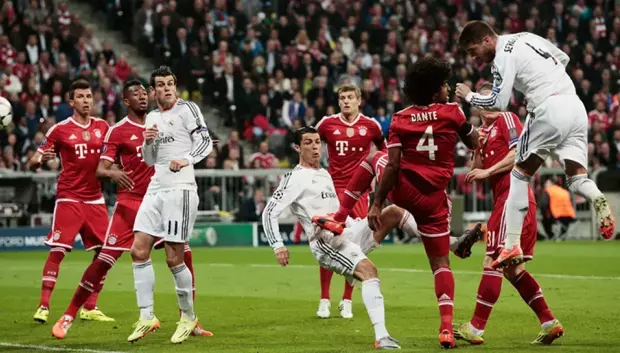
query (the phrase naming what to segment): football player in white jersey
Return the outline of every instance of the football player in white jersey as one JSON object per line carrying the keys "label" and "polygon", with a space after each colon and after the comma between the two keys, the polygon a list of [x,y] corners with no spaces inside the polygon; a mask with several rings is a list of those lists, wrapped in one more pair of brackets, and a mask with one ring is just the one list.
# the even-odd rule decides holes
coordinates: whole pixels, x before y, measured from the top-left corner
{"label": "football player in white jersey", "polygon": [[599,229],[605,240],[614,237],[615,220],[606,198],[592,180],[588,179],[587,144],[588,126],[587,111],[576,93],[574,85],[565,70],[570,58],[547,40],[528,32],[506,35],[497,35],[487,23],[482,21],[468,22],[460,34],[459,46],[480,64],[492,64],[491,70],[494,77],[492,92],[486,95],[472,92],[465,84],[457,84],[456,94],[475,107],[490,110],[504,110],[510,101],[513,87],[524,94],[527,100],[528,117],[518,143],[515,165],[512,171],[509,194],[506,204],[506,236],[505,247],[492,265],[495,269],[523,262],[523,253],[520,246],[520,234],[528,207],[528,185],[533,175],[552,152],[558,156],[567,176],[567,184],[570,191],[586,198],[592,203],[597,216]]}
{"label": "football player in white jersey", "polygon": [[341,236],[334,236],[334,233],[321,229],[313,224],[313,217],[335,213],[338,209],[339,203],[331,177],[325,169],[320,168],[319,163],[321,156],[321,138],[315,128],[305,127],[296,132],[296,148],[300,155],[300,163],[290,172],[285,175],[264,210],[262,220],[267,238],[274,251],[280,265],[287,266],[289,262],[288,249],[284,246],[279,230],[278,217],[288,205],[300,221],[304,231],[308,236],[311,251],[320,265],[344,276],[352,283],[354,279],[362,282],[362,297],[375,331],[375,347],[379,349],[400,349],[398,342],[389,335],[385,325],[384,301],[380,289],[380,283],[375,266],[365,255],[376,248],[390,230],[401,223],[404,230],[415,234],[417,228],[411,216],[407,217],[404,210],[393,205],[383,210],[381,229],[373,233],[368,226],[366,220],[350,221]]}
{"label": "football player in white jersey", "polygon": [[150,166],[154,165],[155,171],[139,209],[134,226],[135,237],[131,252],[137,300],[140,311],[140,318],[136,324],[134,332],[128,337],[128,341],[133,342],[142,338],[147,334],[159,328],[160,324],[153,311],[153,293],[155,278],[153,267],[150,258],[150,253],[156,240],[163,238],[165,242],[165,250],[168,266],[173,274],[181,317],[176,330],[171,339],[174,344],[185,341],[196,326],[198,320],[193,308],[192,289],[192,276],[184,261],[184,246],[192,232],[199,201],[193,165],[201,161],[212,151],[213,145],[201,112],[195,103],[180,100],[177,96],[176,87],[177,79],[167,66],[163,66],[151,73],[150,90],[154,93],[158,108],[147,115],[145,122],[146,127],[142,152],[146,164]]}

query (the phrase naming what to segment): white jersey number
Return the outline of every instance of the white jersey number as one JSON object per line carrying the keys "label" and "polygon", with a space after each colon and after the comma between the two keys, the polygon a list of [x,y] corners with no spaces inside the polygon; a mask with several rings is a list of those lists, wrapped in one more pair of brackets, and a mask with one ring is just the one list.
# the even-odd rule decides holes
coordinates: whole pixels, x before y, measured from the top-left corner
{"label": "white jersey number", "polygon": [[438,149],[438,146],[434,145],[433,126],[428,126],[418,143],[416,149],[418,151],[429,152],[429,160],[434,161],[435,159],[435,153]]}
{"label": "white jersey number", "polygon": [[547,59],[551,58],[556,66],[558,63],[556,59],[553,55],[546,51],[535,47],[529,43],[524,43],[528,46],[538,54],[545,59]]}

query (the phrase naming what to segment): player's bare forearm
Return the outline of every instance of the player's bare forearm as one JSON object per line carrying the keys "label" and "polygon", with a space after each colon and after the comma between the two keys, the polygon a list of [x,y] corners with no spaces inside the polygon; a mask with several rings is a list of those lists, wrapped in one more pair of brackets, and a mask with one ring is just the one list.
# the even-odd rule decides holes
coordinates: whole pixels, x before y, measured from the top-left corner
{"label": "player's bare forearm", "polygon": [[512,148],[506,156],[499,162],[488,169],[490,176],[491,176],[512,170],[515,161],[516,155],[516,148]]}
{"label": "player's bare forearm", "polygon": [[478,148],[479,142],[479,135],[477,130],[469,123],[464,123],[460,128],[458,132],[460,138],[463,143],[471,150]]}
{"label": "player's bare forearm", "polygon": [[39,152],[37,152],[28,160],[27,165],[28,169],[32,171],[35,171],[42,166],[42,154]]}
{"label": "player's bare forearm", "polygon": [[378,187],[374,197],[373,205],[380,207],[382,206],[387,197],[387,195],[392,189],[396,183],[400,167],[400,162],[401,148],[389,148],[388,151],[388,157],[389,159]]}
{"label": "player's bare forearm", "polygon": [[113,163],[107,160],[102,159],[99,163],[97,168],[96,173],[97,178],[104,179],[110,178],[111,176],[111,172],[110,174],[113,164]]}

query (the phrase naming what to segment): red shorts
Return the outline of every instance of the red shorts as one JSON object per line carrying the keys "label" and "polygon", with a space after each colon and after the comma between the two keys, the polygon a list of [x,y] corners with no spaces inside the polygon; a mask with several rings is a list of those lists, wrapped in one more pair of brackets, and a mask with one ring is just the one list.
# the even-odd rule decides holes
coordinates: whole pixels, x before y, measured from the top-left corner
{"label": "red shorts", "polygon": [[126,199],[118,201],[115,205],[106,236],[103,248],[106,249],[124,251],[130,251],[134,240],[134,234],[133,230],[135,219],[141,203],[141,200]]}
{"label": "red shorts", "polygon": [[[418,231],[421,236],[427,255],[434,257],[445,256],[449,254],[450,250],[450,232],[451,202],[444,189],[428,193],[418,189],[407,180],[401,174],[394,188],[387,196],[388,200],[394,204],[409,211],[414,218],[418,226]],[[387,154],[383,152],[377,152],[373,158],[372,165],[379,183],[388,160]]]}
{"label": "red shorts", "polygon": [[[360,197],[351,212],[350,217],[356,219],[354,218],[358,218],[362,219],[367,217],[369,208],[369,202],[368,193],[363,193]],[[346,189],[347,188],[337,189],[336,190],[340,203],[342,203],[342,197]]]}
{"label": "red shorts", "polygon": [[102,246],[108,226],[108,211],[105,204],[91,204],[79,202],[65,201],[57,201],[55,206],[52,226],[45,243],[49,246],[57,246],[69,249],[72,249],[74,241],[77,235],[80,234],[86,250],[91,250]]}
{"label": "red shorts", "polygon": [[[487,224],[487,232],[486,255],[496,259],[504,245],[506,235],[505,230],[505,207],[506,197],[496,201],[492,212]],[[530,199],[528,207],[528,212],[524,220],[520,241],[525,260],[531,260],[533,257],[534,249],[537,238],[537,224],[536,215],[537,205],[535,201]]]}

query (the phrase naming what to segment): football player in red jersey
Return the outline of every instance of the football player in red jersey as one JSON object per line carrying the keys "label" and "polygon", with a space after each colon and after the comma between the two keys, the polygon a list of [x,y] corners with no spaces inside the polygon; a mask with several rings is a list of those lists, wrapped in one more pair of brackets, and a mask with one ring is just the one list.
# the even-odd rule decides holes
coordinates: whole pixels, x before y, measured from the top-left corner
{"label": "football player in red jersey", "polygon": [[[148,93],[139,80],[130,80],[124,84],[123,93],[124,104],[128,109],[128,116],[110,128],[105,137],[105,143],[96,174],[101,178],[109,178],[118,184],[117,195],[117,201],[107,230],[103,249],[95,261],[87,268],[66,312],[56,323],[52,329],[52,334],[59,339],[63,339],[71,326],[77,312],[92,292],[97,291],[97,286],[124,252],[130,251],[134,238],[133,229],[135,218],[154,171],[153,167],[147,166],[142,157],[143,133],[145,129],[144,124],[148,107]],[[193,273],[191,250],[186,243],[184,262]],[[212,333],[203,329],[198,324],[192,335],[212,336]],[[114,164],[121,165],[122,170],[115,168]]]}
{"label": "football player in red jersey", "polygon": [[[106,121],[89,116],[94,101],[89,82],[79,79],[71,85],[69,105],[75,110],[74,115],[51,127],[46,134],[46,138],[36,153],[29,161],[29,168],[34,171],[44,163],[55,158],[58,153],[62,162],[62,169],[58,177],[57,186],[56,202],[52,224],[46,243],[51,248],[43,270],[41,297],[39,307],[34,315],[34,321],[46,323],[49,313],[49,302],[59,273],[60,265],[67,251],[71,251],[76,235],[80,234],[86,250],[95,250],[95,260],[104,241],[108,220],[108,214],[101,189],[101,184],[96,175],[96,171],[105,136],[109,128]],[[97,297],[101,287],[98,283],[98,291],[93,291],[80,314],[81,320],[114,321],[102,313],[96,306]]]}
{"label": "football player in red jersey", "polygon": [[[365,116],[359,113],[359,107],[361,103],[361,92],[359,88],[353,85],[344,85],[338,88],[338,102],[341,113],[325,117],[316,125],[316,129],[327,146],[329,166],[328,171],[333,180],[339,200],[343,202],[343,197],[347,184],[360,162],[367,156],[373,145],[377,146],[381,150],[385,148],[385,143],[380,125],[376,120]],[[321,299],[316,315],[321,318],[328,318],[330,314],[330,287],[333,271],[320,267]],[[342,318],[353,318],[351,301],[353,288],[346,280],[342,300],[339,307]],[[368,193],[361,195],[356,195],[358,201],[351,212],[353,218],[365,218],[368,210]]]}
{"label": "football player in red jersey", "polygon": [[451,203],[446,193],[446,189],[452,177],[454,168],[454,152],[458,136],[471,149],[477,144],[478,134],[456,103],[447,103],[449,91],[448,80],[451,70],[449,62],[430,57],[426,57],[414,63],[407,76],[404,90],[409,100],[413,105],[395,114],[391,123],[388,141],[388,160],[368,216],[369,226],[373,229],[380,227],[379,216],[384,202],[390,193],[390,199],[397,205],[409,211],[415,219],[434,275],[435,290],[441,319],[439,339],[441,347],[449,349],[456,346],[452,326],[453,314],[454,278],[449,264]]}
{"label": "football player in red jersey", "polygon": [[[475,151],[472,171],[466,176],[466,182],[489,180],[493,191],[494,207],[487,225],[488,234],[487,238],[486,255],[483,261],[484,272],[478,290],[476,307],[472,319],[467,323],[455,325],[455,336],[474,344],[482,344],[485,325],[500,294],[502,282],[502,277],[506,277],[518,291],[523,299],[537,315],[541,325],[541,331],[532,344],[550,344],[565,333],[561,323],[556,319],[546,303],[542,290],[537,282],[525,268],[525,263],[511,264],[502,271],[493,269],[491,265],[504,245],[506,235],[505,222],[505,206],[510,187],[510,173],[514,164],[516,153],[516,146],[523,127],[517,116],[509,112],[488,111],[482,110],[480,114],[483,122],[480,148]],[[537,225],[536,214],[537,206],[532,189],[528,186],[529,206],[521,235],[521,246],[526,261],[532,258],[537,235]],[[490,94],[493,87],[489,82],[477,89],[480,94]]]}

